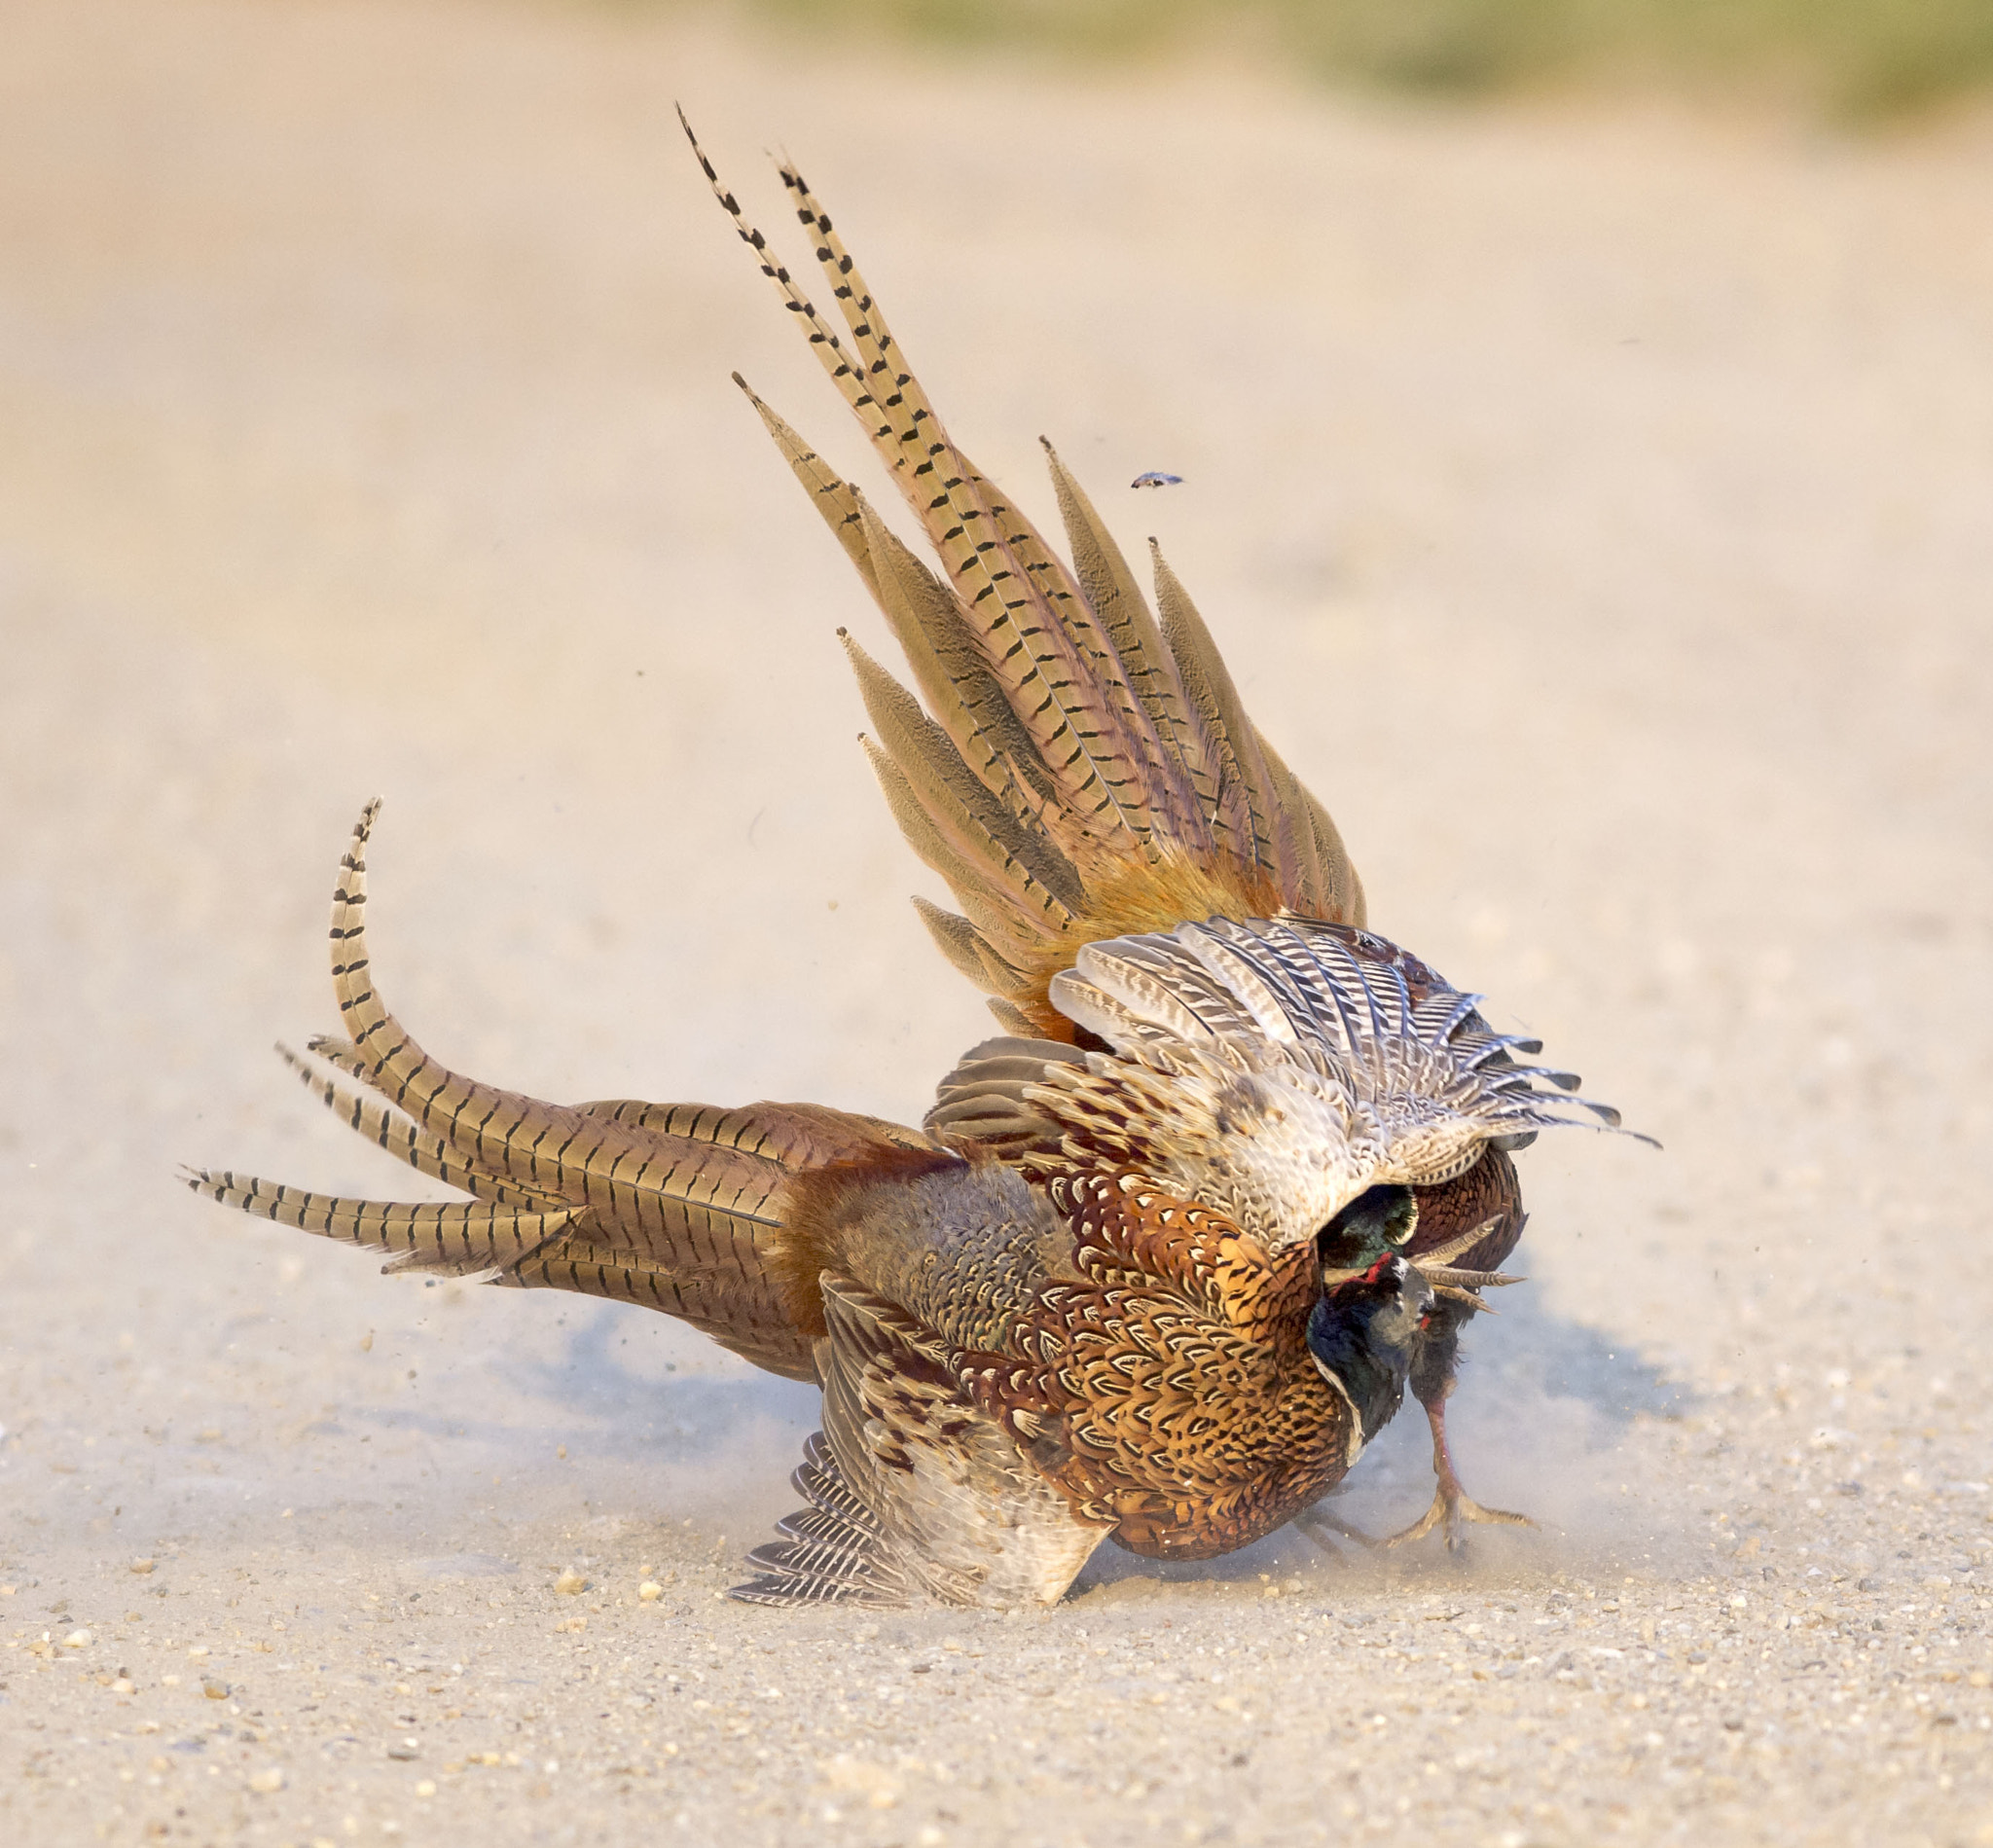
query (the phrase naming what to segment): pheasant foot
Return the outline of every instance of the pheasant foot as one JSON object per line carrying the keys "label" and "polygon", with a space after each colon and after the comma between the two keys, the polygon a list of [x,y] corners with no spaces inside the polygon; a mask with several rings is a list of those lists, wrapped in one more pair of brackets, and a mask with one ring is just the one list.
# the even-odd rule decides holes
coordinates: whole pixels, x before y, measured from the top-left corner
{"label": "pheasant foot", "polygon": [[1439,1527],[1444,1529],[1447,1551],[1457,1553],[1465,1548],[1464,1525],[1471,1523],[1532,1527],[1538,1524],[1522,1513],[1484,1507],[1461,1491],[1456,1481],[1450,1491],[1443,1481],[1436,1491],[1431,1505],[1416,1523],[1375,1543],[1386,1549],[1420,1540]]}
{"label": "pheasant foot", "polygon": [[1484,1507],[1464,1492],[1453,1465],[1445,1430],[1445,1401],[1442,1395],[1425,1406],[1433,1438],[1433,1467],[1437,1484],[1431,1505],[1415,1523],[1380,1542],[1386,1549],[1421,1540],[1438,1528],[1443,1531],[1447,1551],[1457,1554],[1466,1546],[1465,1525],[1472,1524],[1534,1527],[1537,1523],[1522,1513]]}

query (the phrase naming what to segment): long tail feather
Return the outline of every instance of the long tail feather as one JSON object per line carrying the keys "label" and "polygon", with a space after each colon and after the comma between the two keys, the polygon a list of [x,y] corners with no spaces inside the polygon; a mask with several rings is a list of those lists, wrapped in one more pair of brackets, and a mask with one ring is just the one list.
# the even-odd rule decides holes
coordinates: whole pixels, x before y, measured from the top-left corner
{"label": "long tail feather", "polygon": [[1089,828],[1046,828],[1043,817],[1063,815],[1054,775],[1008,689],[986,660],[958,595],[908,549],[860,496],[858,513],[874,572],[874,593],[926,700],[942,717],[942,726],[981,781],[1016,815],[1036,824],[1060,858],[1092,853],[1097,846]]}
{"label": "long tail feather", "polygon": [[1210,855],[1216,844],[1214,827],[1222,825],[1217,768],[1212,740],[1200,714],[1190,703],[1177,663],[1115,539],[1047,439],[1041,440],[1083,597],[1108,637],[1127,684],[1144,711],[1160,744],[1161,793],[1167,796],[1172,824],[1170,839],[1196,858]]}
{"label": "long tail feather", "polygon": [[475,1163],[460,1161],[445,1141],[422,1130],[405,1118],[321,1076],[293,1051],[279,1043],[276,1050],[312,1093],[349,1127],[417,1172],[492,1203],[534,1210],[561,1206],[559,1195],[506,1181]]}
{"label": "long tail feather", "polygon": [[367,1201],[316,1193],[251,1177],[199,1170],[187,1173],[188,1186],[209,1198],[300,1230],[399,1255],[394,1269],[422,1269],[455,1276],[510,1269],[541,1248],[577,1215],[572,1208],[541,1213],[487,1201],[406,1204]]}
{"label": "long tail feather", "polygon": [[1154,740],[1103,637],[1086,646],[1093,621],[1076,587],[1032,525],[953,446],[919,382],[895,355],[895,343],[849,255],[792,164],[781,169],[847,323],[842,335],[817,310],[718,177],[686,124],[686,134],[721,204],[790,309],[805,325],[811,344],[897,481],[939,554],[960,600],[961,621],[1055,780],[1063,832],[1099,853],[1117,854],[1145,847],[1150,834],[1148,768],[1158,752]]}
{"label": "long tail feather", "polygon": [[720,1129],[710,1136],[644,1124],[639,1135],[615,1109],[604,1113],[548,1103],[460,1076],[428,1056],[382,1003],[372,980],[363,918],[367,894],[366,849],[379,809],[377,801],[364,810],[342,866],[331,929],[335,990],[351,1043],[372,1086],[482,1172],[610,1215],[661,1258],[689,1225],[704,1230],[715,1214],[743,1224],[776,1227],[782,1221],[777,1198],[789,1170],[762,1141],[734,1137],[727,1113],[709,1113]]}
{"label": "long tail feather", "polygon": [[867,744],[895,816],[917,852],[949,885],[964,917],[923,911],[952,963],[985,990],[1005,1027],[1069,1041],[1073,1027],[1050,1005],[1046,987],[1087,942],[1210,918],[1270,917],[1283,911],[1360,925],[1363,896],[1335,825],[1255,730],[1193,603],[1157,558],[1157,619],[1106,525],[1047,443],[1047,461],[1073,560],[1070,569],[952,442],[828,215],[791,163],[780,171],[837,308],[822,314],[742,209],[685,126],[705,176],[907,499],[943,566],[939,575],[914,556],[850,484],[750,390],[747,397],[877,600],[904,650],[924,708],[855,647],[852,661],[878,738]]}
{"label": "long tail feather", "polygon": [[1191,699],[1215,744],[1221,774],[1215,819],[1230,833],[1234,852],[1253,865],[1277,876],[1292,874],[1291,862],[1279,852],[1283,815],[1254,730],[1246,718],[1232,679],[1197,609],[1152,540],[1151,551],[1161,630]]}
{"label": "long tail feather", "polygon": [[1068,812],[1087,815],[1105,849],[1116,852],[1148,844],[1160,748],[1117,659],[1070,574],[1031,525],[950,441],[921,383],[905,364],[864,279],[793,162],[782,163],[781,173],[845,321],[891,438],[874,437],[961,598],[967,622],[1068,798]]}
{"label": "long tail feather", "polygon": [[826,1166],[879,1159],[917,1166],[958,1160],[918,1132],[816,1105],[761,1104],[733,1109],[615,1100],[562,1106],[463,1078],[428,1056],[385,1007],[373,983],[364,924],[367,846],[380,804],[368,804],[342,863],[332,921],[333,975],[347,1037],[313,1039],[310,1049],[336,1070],[367,1086],[384,1105],[319,1075],[287,1050],[282,1055],[347,1124],[414,1169],[475,1195],[471,1202],[406,1204],[348,1199],[225,1173],[196,1172],[189,1183],[218,1201],[309,1232],[398,1254],[393,1268],[493,1275],[494,1283],[560,1287],[661,1309],[689,1321],[757,1364],[802,1379],[815,1379],[814,1341],[823,1332],[816,1280],[820,1254],[794,1222],[796,1178]]}
{"label": "long tail feather", "polygon": [[882,747],[913,787],[917,802],[956,847],[1033,924],[1042,916],[1063,929],[1084,904],[1084,889],[1072,866],[1051,844],[1010,815],[973,775],[943,729],[925,716],[915,698],[876,665],[854,641],[845,635],[845,645]]}

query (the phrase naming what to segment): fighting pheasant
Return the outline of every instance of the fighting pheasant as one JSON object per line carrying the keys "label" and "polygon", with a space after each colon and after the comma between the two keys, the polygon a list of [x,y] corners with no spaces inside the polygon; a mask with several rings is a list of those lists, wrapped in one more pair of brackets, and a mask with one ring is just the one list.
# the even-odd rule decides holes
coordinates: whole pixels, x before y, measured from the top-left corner
{"label": "fighting pheasant", "polygon": [[845,638],[874,734],[865,743],[895,820],[960,909],[915,903],[945,957],[987,995],[1003,1032],[962,1057],[919,1130],[812,1105],[548,1104],[455,1074],[427,1056],[381,1001],[365,946],[367,808],[341,866],[330,939],[343,1033],[287,1058],[355,1131],[469,1200],[406,1205],[331,1197],[229,1173],[191,1174],[197,1191],[287,1225],[397,1255],[387,1267],[581,1291],[676,1315],[757,1365],[822,1388],[822,1425],[794,1479],[807,1504],[755,1554],[742,1599],[1013,1606],[1057,1601],[1104,1538],[1150,1557],[1211,1557],[1310,1515],[1413,1388],[1431,1421],[1438,1487],[1431,1510],[1403,1537],[1522,1517],[1482,1509],[1461,1491],[1445,1439],[1457,1336],[1522,1230],[1512,1151],[1550,1125],[1618,1123],[1568,1075],[1519,1062],[1539,1046],[1491,1030],[1468,996],[1365,926],[1363,893],[1333,823],[1254,728],[1194,605],[1157,554],[1154,613],[1086,494],[1046,446],[1070,567],[951,442],[835,231],[794,166],[780,169],[837,308],[820,315],[693,144],[707,177],[894,478],[943,567],[934,571],[757,396],[747,397],[875,598],[909,664],[919,698]]}

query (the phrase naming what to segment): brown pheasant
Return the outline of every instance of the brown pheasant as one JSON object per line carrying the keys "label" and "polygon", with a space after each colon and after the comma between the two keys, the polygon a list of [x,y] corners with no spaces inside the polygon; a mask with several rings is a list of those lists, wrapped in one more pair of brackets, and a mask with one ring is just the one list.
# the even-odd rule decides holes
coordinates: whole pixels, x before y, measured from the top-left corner
{"label": "brown pheasant", "polygon": [[1617,1116],[1573,1097],[1575,1078],[1516,1063],[1536,1045],[1491,1032],[1469,996],[1363,926],[1363,895],[1333,823],[1253,728],[1196,610],[1158,555],[1155,616],[1089,500],[1046,446],[1071,569],[949,440],[827,218],[792,165],[781,170],[840,310],[833,326],[776,261],[700,154],[716,192],[888,464],[945,568],[933,572],[760,399],[747,395],[887,615],[925,705],[846,640],[877,736],[865,744],[902,832],[957,897],[959,915],[915,901],[945,956],[987,994],[1005,1033],[963,1057],[920,1131],[815,1105],[551,1105],[456,1075],[424,1055],[377,995],[363,934],[370,805],[343,863],[330,934],[344,1037],[310,1042],[332,1077],[285,1055],[352,1127],[470,1200],[411,1206],[334,1198],[222,1172],[191,1175],[197,1191],[295,1227],[398,1254],[388,1266],[599,1294],[681,1317],[759,1366],[822,1387],[824,1423],[795,1479],[810,1506],[787,1519],[738,1597],[1010,1605],[1057,1600],[1104,1536],[1148,1556],[1203,1557],[1246,1544],[1313,1508],[1413,1387],[1431,1418],[1439,1494],[1414,1534],[1494,1515],[1462,1496],[1444,1441],[1456,1335],[1522,1229],[1511,1150],[1545,1126]]}

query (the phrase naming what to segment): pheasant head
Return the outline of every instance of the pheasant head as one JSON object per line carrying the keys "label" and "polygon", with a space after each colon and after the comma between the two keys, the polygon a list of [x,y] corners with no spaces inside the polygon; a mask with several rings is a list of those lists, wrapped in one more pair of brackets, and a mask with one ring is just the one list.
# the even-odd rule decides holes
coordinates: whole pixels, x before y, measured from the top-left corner
{"label": "pheasant head", "polygon": [[1356,1416],[1359,1442],[1367,1445],[1399,1407],[1423,1314],[1433,1294],[1431,1284],[1400,1252],[1418,1224],[1415,1197],[1407,1186],[1387,1184],[1368,1188],[1340,1211],[1318,1237],[1323,1290],[1307,1323],[1307,1345],[1317,1369],[1347,1397]]}

